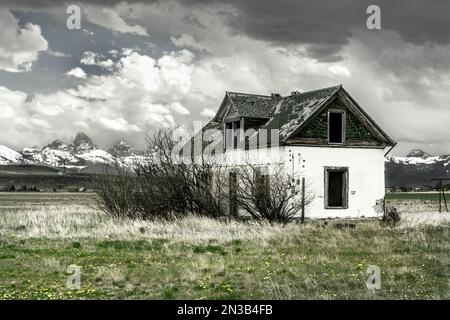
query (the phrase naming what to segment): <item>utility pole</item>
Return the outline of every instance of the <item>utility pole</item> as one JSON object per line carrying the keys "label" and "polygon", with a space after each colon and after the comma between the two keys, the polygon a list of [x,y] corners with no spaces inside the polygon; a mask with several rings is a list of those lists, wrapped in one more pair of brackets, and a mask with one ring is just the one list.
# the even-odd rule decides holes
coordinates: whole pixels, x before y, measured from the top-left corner
{"label": "utility pole", "polygon": [[305,177],[302,177],[302,200],[301,217],[301,223],[304,223],[305,215]]}
{"label": "utility pole", "polygon": [[436,179],[431,179],[431,181],[439,181],[438,185],[439,187],[439,212],[442,212],[442,201],[443,199],[446,211],[447,213],[448,211],[448,207],[444,190],[444,185],[443,187],[442,181],[450,181],[450,178],[434,178]]}

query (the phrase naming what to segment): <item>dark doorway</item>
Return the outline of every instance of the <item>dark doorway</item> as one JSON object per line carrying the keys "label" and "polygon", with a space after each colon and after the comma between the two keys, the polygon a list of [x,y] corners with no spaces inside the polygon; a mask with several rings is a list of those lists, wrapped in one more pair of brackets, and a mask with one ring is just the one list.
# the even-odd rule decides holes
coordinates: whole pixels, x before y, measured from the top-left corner
{"label": "dark doorway", "polygon": [[347,189],[348,191],[347,182],[348,172],[346,168],[337,168],[333,169],[326,169],[326,187],[325,191],[326,204],[326,208],[347,208]]}
{"label": "dark doorway", "polygon": [[340,112],[330,112],[329,115],[329,142],[332,143],[343,143],[343,117],[344,113]]}

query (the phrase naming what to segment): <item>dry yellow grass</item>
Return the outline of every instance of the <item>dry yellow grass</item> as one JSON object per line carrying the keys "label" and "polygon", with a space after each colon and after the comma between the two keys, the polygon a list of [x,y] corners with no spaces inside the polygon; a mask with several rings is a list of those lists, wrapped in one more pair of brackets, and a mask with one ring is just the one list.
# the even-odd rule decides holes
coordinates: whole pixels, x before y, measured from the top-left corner
{"label": "dry yellow grass", "polygon": [[[3,208],[0,212],[0,238],[13,237],[19,239],[45,238],[50,239],[74,239],[78,238],[134,240],[145,239],[170,239],[174,241],[186,241],[194,243],[214,240],[222,243],[234,240],[266,240],[292,233],[300,233],[300,228],[313,227],[309,224],[303,226],[293,223],[285,226],[254,222],[244,223],[232,220],[228,221],[221,221],[193,215],[171,221],[153,221],[112,218],[106,214],[87,205],[48,205],[44,206],[25,206],[18,209]],[[414,228],[419,229],[424,227],[450,225],[450,213],[442,212],[422,212],[420,213],[403,213],[401,223],[395,228]],[[380,229],[379,223],[372,220],[358,222],[358,229]],[[327,242],[327,246],[336,247],[339,241],[335,238],[325,239],[321,240]],[[349,238],[345,241],[352,242],[351,236],[343,234]]]}
{"label": "dry yellow grass", "polygon": [[112,218],[104,213],[88,206],[78,205],[53,205],[44,207],[25,207],[18,210],[11,210],[7,209],[0,212],[0,237],[23,239],[43,238],[50,239],[80,239],[84,238],[97,239],[115,239],[128,240],[151,239],[170,239],[174,241],[187,241],[193,243],[214,240],[220,242],[226,242],[234,240],[266,240],[298,227],[294,224],[285,227],[263,223],[242,223],[235,221],[219,221],[202,217],[190,216],[172,221],[153,221]]}
{"label": "dry yellow grass", "polygon": [[[169,222],[122,219],[113,219],[85,204],[85,197],[74,203],[60,201],[65,196],[57,195],[59,204],[39,198],[31,205],[23,201],[15,208],[12,203],[21,196],[14,194],[14,200],[0,209],[0,299],[112,298],[155,299],[203,299],[207,298],[254,299],[441,299],[450,297],[449,279],[450,245],[449,240],[450,214],[433,212],[402,214],[402,222],[394,228],[384,226],[375,220],[355,221],[356,228],[334,228],[334,222],[324,226],[319,222],[308,221],[304,226],[293,223],[286,226],[230,221],[226,222],[191,216]],[[365,284],[367,266],[373,264],[379,266],[382,273],[382,288],[374,294],[368,291]],[[66,289],[66,268],[73,263],[82,269],[82,289],[75,291]]]}

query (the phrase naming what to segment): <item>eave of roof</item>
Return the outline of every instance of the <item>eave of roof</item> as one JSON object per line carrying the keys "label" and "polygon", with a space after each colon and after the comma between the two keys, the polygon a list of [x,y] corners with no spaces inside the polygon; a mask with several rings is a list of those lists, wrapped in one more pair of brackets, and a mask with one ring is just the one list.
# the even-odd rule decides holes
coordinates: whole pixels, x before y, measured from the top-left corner
{"label": "eave of roof", "polygon": [[[362,117],[366,119],[378,136],[387,142],[386,145],[394,145],[397,143],[385,133],[381,128],[359,105],[341,85],[329,87],[313,90],[282,97],[275,97],[267,95],[249,94],[237,92],[227,91],[218,112],[212,121],[219,122],[226,116],[233,106],[241,117],[250,118],[267,119],[267,121],[260,129],[280,129],[280,142],[284,143],[288,139],[298,133],[304,126],[327,106],[336,96],[340,92],[350,100],[352,105],[360,112]],[[254,108],[236,103],[236,97],[241,97],[247,99],[260,99],[265,100],[264,110],[258,114],[254,114]],[[225,111],[224,106],[227,100],[230,102],[228,107]],[[248,113],[247,110],[253,110]]]}
{"label": "eave of roof", "polygon": [[324,104],[328,102],[331,98],[341,87],[340,85],[305,92],[283,97],[281,102],[277,106],[272,118],[262,127],[266,129],[280,129],[280,141],[284,141],[290,137],[294,131],[296,131],[309,119],[316,114],[316,111]]}

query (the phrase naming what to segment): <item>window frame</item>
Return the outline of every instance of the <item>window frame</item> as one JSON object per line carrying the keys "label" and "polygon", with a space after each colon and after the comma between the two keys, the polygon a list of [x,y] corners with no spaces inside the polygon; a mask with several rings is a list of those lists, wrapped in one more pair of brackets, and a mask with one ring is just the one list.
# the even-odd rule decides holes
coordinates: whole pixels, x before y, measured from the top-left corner
{"label": "window frame", "polygon": [[[349,205],[349,167],[326,166],[324,169],[324,205],[325,209],[348,209]],[[331,206],[328,204],[329,198],[328,186],[329,184],[329,172],[344,172],[343,179],[343,189],[342,187],[343,206]]]}
{"label": "window frame", "polygon": [[222,132],[223,140],[223,150],[225,151],[232,150],[236,150],[242,148],[243,142],[245,136],[244,131],[244,125],[245,125],[243,116],[239,118],[224,119],[223,124],[223,134]]}
{"label": "window frame", "polygon": [[[327,115],[327,143],[330,145],[344,145],[346,140],[346,110],[338,109],[329,109]],[[342,114],[341,122],[341,135],[342,141],[340,142],[330,142],[330,114],[333,113],[338,113]]]}

